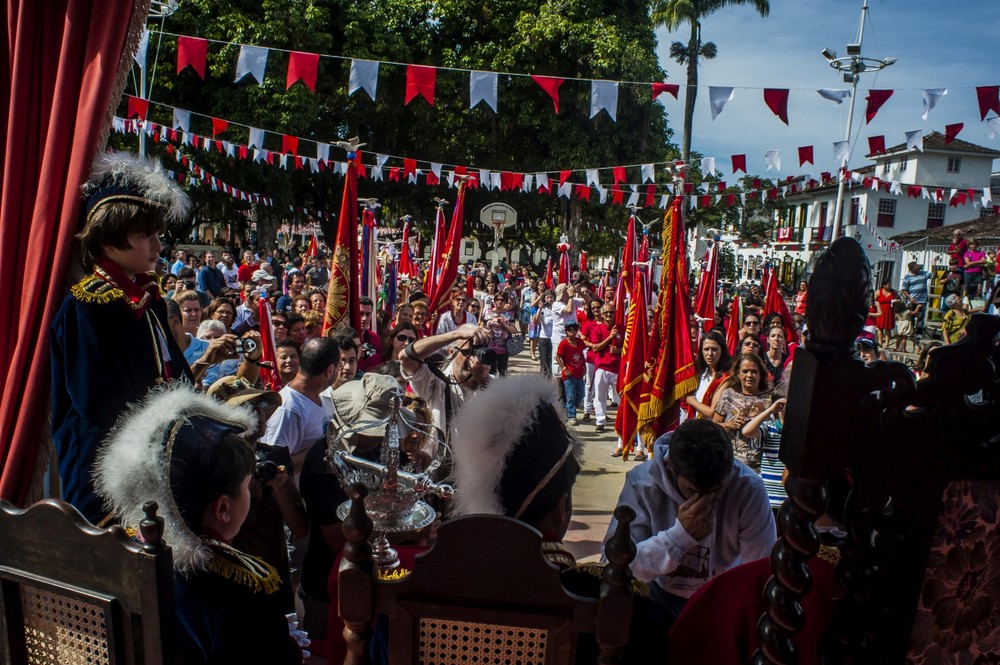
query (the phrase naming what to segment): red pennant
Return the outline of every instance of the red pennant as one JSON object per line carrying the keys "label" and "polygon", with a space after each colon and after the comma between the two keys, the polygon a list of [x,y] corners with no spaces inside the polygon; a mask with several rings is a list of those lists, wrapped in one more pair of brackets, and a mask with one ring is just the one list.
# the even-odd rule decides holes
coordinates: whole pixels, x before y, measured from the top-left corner
{"label": "red pennant", "polygon": [[611,189],[612,195],[612,205],[623,205],[623,191],[619,185],[613,185]]}
{"label": "red pennant", "polygon": [[671,95],[676,99],[678,99],[679,84],[656,83],[652,83],[652,99],[656,99],[661,93],[666,92]]}
{"label": "red pennant", "polygon": [[564,185],[573,172],[570,170],[564,170],[560,172],[560,185]]}
{"label": "red pennant", "polygon": [[531,77],[550,97],[553,101],[555,113],[559,114],[559,88],[563,83],[565,79],[545,76],[530,75]]}
{"label": "red pennant", "polygon": [[389,181],[399,181],[401,176],[401,169],[398,167],[390,167],[389,174]]}
{"label": "red pennant", "polygon": [[501,172],[500,183],[500,191],[509,191],[512,187],[511,183],[513,174],[509,172]]}
{"label": "red pennant", "polygon": [[319,54],[292,51],[289,55],[288,67],[286,78],[286,89],[290,88],[293,84],[300,80],[313,92],[315,92],[319,60]]}
{"label": "red pennant", "polygon": [[467,167],[463,166],[455,166],[454,171],[455,175],[466,175],[468,172]]}
{"label": "red pennant", "polygon": [[248,158],[249,153],[248,148],[244,145],[239,145],[238,152],[239,158],[244,160]]}
{"label": "red pennant", "polygon": [[886,150],[885,145],[885,138],[883,134],[878,136],[874,136],[868,137],[869,149],[869,155],[876,155],[885,154]]}
{"label": "red pennant", "polygon": [[213,144],[218,153],[223,154],[225,153],[225,149],[222,142],[217,140],[213,142]]}
{"label": "red pennant", "polygon": [[945,126],[945,145],[950,144],[964,127],[964,123],[953,123]]}
{"label": "red pennant", "polygon": [[591,190],[590,186],[582,184],[576,184],[574,188],[578,197],[583,200],[590,201]]}
{"label": "red pennant", "polygon": [[754,189],[760,189],[761,187],[761,180],[758,178],[753,178],[751,182],[751,187]]}
{"label": "red pennant", "polygon": [[440,178],[431,171],[426,174],[426,185],[436,185],[440,184]]}
{"label": "red pennant", "polygon": [[778,198],[778,192],[777,188],[772,188],[770,189],[769,189],[767,194],[768,198],[769,199],[773,200]]}
{"label": "red pennant", "polygon": [[436,68],[432,67],[416,65],[407,65],[407,76],[405,104],[407,104],[418,95],[422,96],[433,108],[434,102],[436,79]]}
{"label": "red pennant", "polygon": [[739,171],[743,171],[746,175],[746,158],[745,154],[741,154],[737,155],[731,155],[732,165],[732,173],[735,174]]}
{"label": "red pennant", "polygon": [[147,118],[149,102],[148,100],[132,96],[127,96],[127,118],[132,119],[130,118],[138,117],[144,120]]}
{"label": "red pennant", "polygon": [[229,122],[223,119],[215,118],[211,118],[212,126],[213,138],[227,131],[229,124]]}
{"label": "red pennant", "polygon": [[408,177],[412,174],[416,174],[416,160],[409,158],[403,158],[403,176]]}
{"label": "red pennant", "polygon": [[884,104],[893,94],[894,90],[882,90],[870,89],[867,97],[866,117],[866,124],[870,123],[880,109]]}
{"label": "red pennant", "polygon": [[624,166],[617,166],[613,168],[613,180],[614,184],[625,182],[626,178],[626,171]]}
{"label": "red pennant", "polygon": [[683,192],[686,194],[693,194],[694,190],[694,184],[686,181],[683,185]]}
{"label": "red pennant", "polygon": [[736,195],[734,194],[728,194],[726,199],[728,208],[729,207],[733,207],[735,204]]}
{"label": "red pennant", "polygon": [[186,67],[190,65],[198,74],[200,78],[204,79],[208,46],[208,39],[203,39],[183,36],[179,36],[177,48],[177,66],[176,70],[178,74]]}
{"label": "red pennant", "polygon": [[646,185],[645,207],[650,208],[654,206],[655,201],[655,197],[656,185],[651,183]]}
{"label": "red pennant", "polygon": [[299,142],[298,136],[282,135],[282,152],[288,154],[297,154],[298,140]]}
{"label": "red pennant", "polygon": [[523,189],[524,185],[524,173],[512,173],[511,176],[511,190],[518,190]]}
{"label": "red pennant", "polygon": [[763,94],[765,103],[772,112],[784,123],[788,125],[787,107],[789,94],[789,89],[764,89]]}
{"label": "red pennant", "polygon": [[707,208],[711,206],[711,195],[704,195],[699,198],[699,208]]}
{"label": "red pennant", "polygon": [[978,103],[981,116],[981,120],[985,120],[987,113],[992,110],[996,114],[1000,115],[1000,86],[982,86],[976,88]]}
{"label": "red pennant", "polygon": [[805,163],[814,164],[813,153],[813,146],[803,146],[798,148],[799,166],[802,167]]}

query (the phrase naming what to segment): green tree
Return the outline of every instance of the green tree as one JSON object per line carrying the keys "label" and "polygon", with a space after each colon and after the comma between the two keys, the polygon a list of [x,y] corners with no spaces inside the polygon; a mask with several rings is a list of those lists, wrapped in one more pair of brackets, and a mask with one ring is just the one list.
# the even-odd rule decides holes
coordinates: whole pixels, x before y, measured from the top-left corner
{"label": "green tree", "polygon": [[687,44],[680,42],[673,42],[670,49],[670,55],[680,64],[686,66],[687,80],[681,152],[681,159],[690,163],[690,157],[693,118],[698,82],[698,61],[700,57],[711,59],[717,55],[717,48],[713,42],[702,43],[701,23],[704,18],[721,9],[738,5],[751,5],[762,18],[769,15],[769,0],[653,0],[652,17],[655,24],[664,26],[668,31],[672,31],[685,24],[689,26],[690,34]]}

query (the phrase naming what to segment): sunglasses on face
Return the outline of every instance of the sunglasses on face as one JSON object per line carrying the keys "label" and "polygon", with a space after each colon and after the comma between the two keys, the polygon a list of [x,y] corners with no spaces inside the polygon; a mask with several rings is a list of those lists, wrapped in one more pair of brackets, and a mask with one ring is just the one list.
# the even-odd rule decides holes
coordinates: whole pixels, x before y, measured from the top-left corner
{"label": "sunglasses on face", "polygon": [[287,322],[282,320],[272,320],[272,326],[275,327],[287,328],[288,326]]}
{"label": "sunglasses on face", "polygon": [[749,326],[759,326],[761,322],[757,321],[746,321],[746,325]]}
{"label": "sunglasses on face", "polygon": [[398,334],[395,339],[399,342],[408,344],[416,341],[417,337],[402,334]]}

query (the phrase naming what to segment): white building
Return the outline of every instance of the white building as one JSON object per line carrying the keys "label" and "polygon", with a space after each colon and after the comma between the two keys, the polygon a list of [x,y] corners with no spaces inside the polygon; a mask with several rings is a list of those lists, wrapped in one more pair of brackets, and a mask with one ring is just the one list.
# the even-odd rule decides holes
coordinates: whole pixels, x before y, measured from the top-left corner
{"label": "white building", "polygon": [[[842,210],[842,233],[858,239],[877,273],[875,279],[887,273],[897,285],[909,259],[908,248],[892,241],[893,236],[965,222],[992,211],[992,203],[987,195],[992,185],[993,162],[1000,156],[1000,151],[956,139],[946,146],[943,134],[933,132],[923,137],[923,151],[911,150],[903,144],[888,148],[885,154],[867,156],[871,164],[849,172]],[[769,246],[743,247],[737,251],[737,269],[740,279],[753,279],[753,268],[768,259],[780,265],[782,281],[789,286],[810,269],[811,264],[831,239],[837,192],[836,178],[811,187],[798,181],[799,192],[785,191],[785,199],[789,207]]]}

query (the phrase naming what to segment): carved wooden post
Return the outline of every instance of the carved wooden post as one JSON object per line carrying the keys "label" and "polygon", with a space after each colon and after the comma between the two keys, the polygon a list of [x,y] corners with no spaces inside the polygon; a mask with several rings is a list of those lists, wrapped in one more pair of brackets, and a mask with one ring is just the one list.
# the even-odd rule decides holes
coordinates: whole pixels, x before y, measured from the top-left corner
{"label": "carved wooden post", "polygon": [[596,637],[599,650],[598,661],[599,665],[616,665],[622,662],[622,650],[628,642],[632,611],[632,576],[629,566],[636,554],[636,547],[630,535],[629,528],[635,517],[635,512],[630,506],[622,505],[616,508],[614,513],[617,523],[616,531],[605,546],[605,555],[608,560],[602,574],[598,623],[598,631]]}
{"label": "carved wooden post", "polygon": [[370,637],[374,611],[373,600],[374,568],[371,546],[369,542],[373,529],[373,522],[365,511],[364,500],[369,490],[361,483],[354,483],[348,491],[351,502],[350,512],[342,524],[346,540],[343,559],[339,569],[339,613],[345,625],[344,634],[347,650],[345,665],[361,665],[368,662],[367,648]]}

